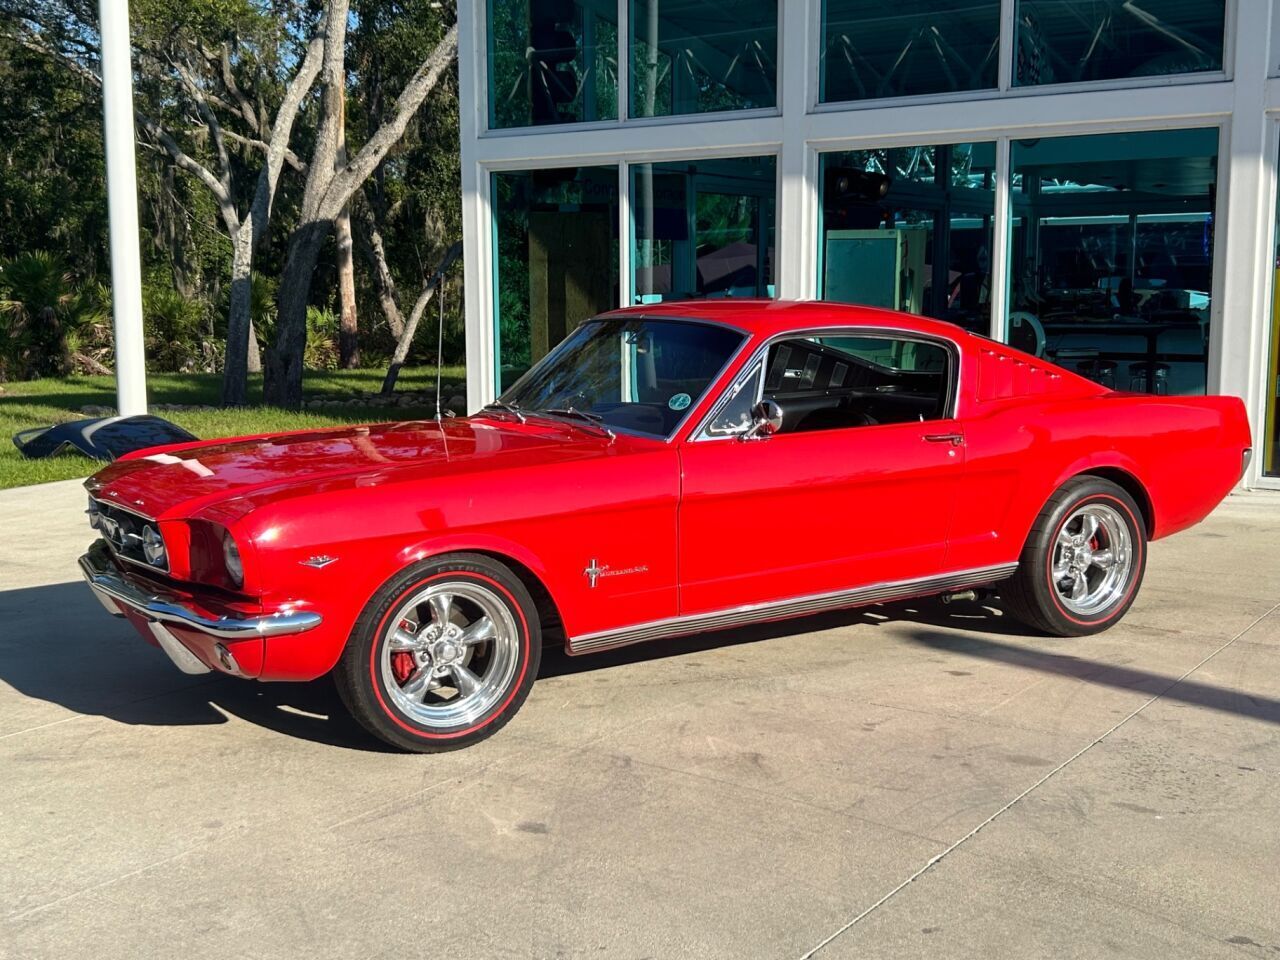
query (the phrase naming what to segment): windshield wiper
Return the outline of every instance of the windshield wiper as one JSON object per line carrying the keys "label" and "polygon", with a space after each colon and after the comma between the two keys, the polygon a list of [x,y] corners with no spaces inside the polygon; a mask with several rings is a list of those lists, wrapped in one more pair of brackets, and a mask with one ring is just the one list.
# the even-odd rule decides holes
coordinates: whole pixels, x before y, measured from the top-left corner
{"label": "windshield wiper", "polygon": [[540,411],[541,412],[556,414],[564,416],[575,417],[587,420],[591,422],[601,422],[603,419],[602,415],[579,410],[570,405],[566,408],[550,408]]}
{"label": "windshield wiper", "polygon": [[577,425],[583,425],[592,427],[612,439],[616,438],[615,432],[602,424],[603,417],[597,414],[579,410],[571,406],[565,408],[551,408],[530,410],[529,412],[537,416],[543,416],[553,419],[566,420]]}
{"label": "windshield wiper", "polygon": [[492,409],[502,411],[510,414],[516,418],[519,422],[523,423],[527,422],[527,417],[524,412],[517,404],[505,402],[500,400],[496,400],[486,405],[483,409],[488,410]]}

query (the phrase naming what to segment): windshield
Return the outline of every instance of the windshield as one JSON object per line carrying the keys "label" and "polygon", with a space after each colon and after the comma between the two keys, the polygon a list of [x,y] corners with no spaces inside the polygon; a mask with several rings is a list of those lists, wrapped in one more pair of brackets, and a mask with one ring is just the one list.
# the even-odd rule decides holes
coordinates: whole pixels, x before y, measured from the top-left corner
{"label": "windshield", "polygon": [[741,332],[722,326],[688,321],[639,318],[586,321],[501,397],[499,403],[525,414],[541,412],[580,417],[607,427],[662,438],[670,436],[710,387],[746,337]]}

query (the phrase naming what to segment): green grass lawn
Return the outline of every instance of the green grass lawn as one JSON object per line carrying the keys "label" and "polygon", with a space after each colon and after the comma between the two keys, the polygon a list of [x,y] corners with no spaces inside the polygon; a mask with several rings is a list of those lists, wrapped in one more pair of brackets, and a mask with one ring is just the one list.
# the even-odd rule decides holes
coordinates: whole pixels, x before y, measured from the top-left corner
{"label": "green grass lawn", "polygon": [[[0,489],[85,476],[101,468],[102,463],[74,453],[38,460],[24,459],[9,438],[24,429],[88,417],[80,408],[86,405],[115,406],[115,385],[113,377],[75,376],[66,378],[0,383]],[[434,404],[428,407],[410,406],[373,407],[337,406],[305,411],[288,411],[265,407],[155,412],[203,439],[319,427],[337,424],[413,419],[434,415]],[[153,374],[148,376],[148,399],[151,404],[216,405],[220,389],[220,374]],[[304,384],[305,399],[350,400],[354,392],[375,392],[380,389],[383,370],[308,372]],[[435,367],[401,370],[396,392],[435,391]],[[446,406],[453,395],[465,395],[464,367],[445,367],[442,394]],[[250,397],[261,396],[261,377],[250,377]]]}

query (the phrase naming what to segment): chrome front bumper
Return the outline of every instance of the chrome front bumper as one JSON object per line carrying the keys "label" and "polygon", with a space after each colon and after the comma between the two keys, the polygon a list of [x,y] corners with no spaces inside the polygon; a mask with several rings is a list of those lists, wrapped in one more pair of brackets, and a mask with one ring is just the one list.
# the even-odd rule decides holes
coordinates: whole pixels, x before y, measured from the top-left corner
{"label": "chrome front bumper", "polygon": [[116,605],[123,605],[137,612],[154,624],[171,624],[196,630],[215,638],[231,641],[301,633],[317,627],[322,619],[319,614],[309,611],[284,612],[260,616],[208,618],[187,606],[179,599],[144,589],[123,577],[115,567],[105,543],[98,540],[78,561],[86,581],[107,610],[117,616],[122,616]]}

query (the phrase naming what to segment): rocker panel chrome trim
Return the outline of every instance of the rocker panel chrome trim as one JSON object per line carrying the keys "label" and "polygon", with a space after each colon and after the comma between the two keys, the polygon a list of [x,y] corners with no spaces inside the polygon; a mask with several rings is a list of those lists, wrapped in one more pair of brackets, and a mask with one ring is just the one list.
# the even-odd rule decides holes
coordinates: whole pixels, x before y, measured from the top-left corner
{"label": "rocker panel chrome trim", "polygon": [[812,595],[654,621],[620,629],[587,634],[569,639],[565,647],[571,655],[594,652],[646,641],[662,639],[823,612],[921,596],[997,582],[1010,576],[1019,566],[1014,562],[929,577],[883,583],[836,592]]}

